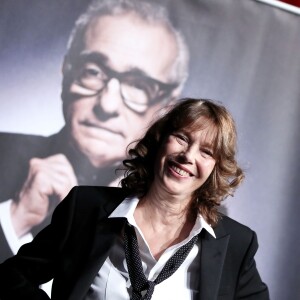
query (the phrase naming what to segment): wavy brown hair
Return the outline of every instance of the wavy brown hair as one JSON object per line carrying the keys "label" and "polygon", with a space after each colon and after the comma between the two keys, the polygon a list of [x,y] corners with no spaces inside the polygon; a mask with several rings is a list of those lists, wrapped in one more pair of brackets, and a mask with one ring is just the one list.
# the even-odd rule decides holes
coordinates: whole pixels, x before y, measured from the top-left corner
{"label": "wavy brown hair", "polygon": [[192,131],[202,130],[204,126],[212,126],[214,134],[213,153],[216,163],[214,169],[205,183],[194,192],[192,199],[191,210],[200,212],[207,222],[214,226],[217,222],[220,216],[218,209],[219,204],[229,195],[232,195],[244,178],[244,174],[242,170],[238,165],[236,159],[236,147],[237,137],[235,124],[232,117],[225,107],[211,100],[205,99],[193,99],[189,98],[179,100],[177,104],[171,107],[162,117],[157,120],[150,126],[145,134],[128,152],[130,158],[123,161],[125,169],[125,177],[121,181],[121,186],[126,189],[131,194],[140,197],[146,195],[154,179],[154,168],[156,157],[160,147],[169,135],[179,130]]}

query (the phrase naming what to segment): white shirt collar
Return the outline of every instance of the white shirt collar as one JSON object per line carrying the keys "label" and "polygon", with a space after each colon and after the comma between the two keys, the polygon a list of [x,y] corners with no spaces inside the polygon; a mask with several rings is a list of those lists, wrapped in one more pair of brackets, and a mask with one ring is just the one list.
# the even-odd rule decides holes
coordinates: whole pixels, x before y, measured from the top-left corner
{"label": "white shirt collar", "polygon": [[[137,225],[136,224],[133,214],[137,205],[139,201],[140,200],[136,197],[130,198],[132,197],[128,197],[113,211],[109,217],[110,218],[116,218],[123,217],[127,218],[128,222],[133,225]],[[195,223],[190,233],[189,237],[192,237],[200,233],[202,229],[204,229],[209,233],[215,238],[217,238],[213,229],[205,220],[199,213],[198,215]]]}

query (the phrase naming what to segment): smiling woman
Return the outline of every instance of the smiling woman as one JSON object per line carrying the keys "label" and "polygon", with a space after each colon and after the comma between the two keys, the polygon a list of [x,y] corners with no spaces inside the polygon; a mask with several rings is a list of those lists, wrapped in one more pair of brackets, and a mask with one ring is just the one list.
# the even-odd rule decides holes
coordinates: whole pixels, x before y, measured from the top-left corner
{"label": "smiling woman", "polygon": [[[153,166],[155,161],[162,151],[166,151],[166,147],[174,147],[173,153],[168,156],[164,166],[160,166],[166,171],[170,169],[174,171],[180,169],[179,175],[183,170],[191,175],[190,182],[194,184],[194,189],[189,191],[192,199],[191,203],[199,208],[199,212],[205,217],[207,222],[213,225],[217,223],[219,214],[217,209],[223,199],[232,194],[242,181],[244,177],[243,172],[237,163],[235,158],[237,137],[234,120],[224,107],[208,100],[186,99],[174,107],[164,116],[150,127],[143,138],[139,141],[134,149],[129,150],[129,155],[133,158],[125,161],[128,176],[122,182],[123,186],[144,196],[148,191],[153,182],[158,179],[155,175],[156,170]],[[166,179],[171,179],[170,172],[166,172]],[[182,190],[186,188],[181,185]]]}
{"label": "smiling woman", "polygon": [[156,174],[158,175],[155,179],[164,181],[164,186],[168,187],[168,181],[170,185],[169,189],[175,191],[178,189],[177,193],[182,194],[185,200],[188,204],[191,200],[191,196],[193,192],[203,185],[210,175],[215,165],[216,160],[213,155],[212,137],[206,132],[211,128],[207,128],[192,132],[183,128],[181,132],[175,132],[168,137],[167,137],[156,158],[158,171],[157,169]]}
{"label": "smiling woman", "polygon": [[51,224],[36,237],[33,242],[22,247],[16,256],[0,265],[0,299],[7,299],[42,299],[49,299],[38,287],[42,283],[54,277],[52,299],[156,300],[160,299],[187,300],[198,299],[221,300],[269,300],[268,289],[261,279],[255,264],[254,257],[258,247],[256,235],[251,229],[217,212],[217,207],[225,197],[232,194],[245,176],[235,160],[236,134],[233,118],[224,107],[210,100],[196,99],[185,99],[180,101],[163,116],[152,124],[144,136],[129,152],[130,158],[124,161],[126,172],[120,188],[96,187],[75,187],[58,206],[53,215]]}

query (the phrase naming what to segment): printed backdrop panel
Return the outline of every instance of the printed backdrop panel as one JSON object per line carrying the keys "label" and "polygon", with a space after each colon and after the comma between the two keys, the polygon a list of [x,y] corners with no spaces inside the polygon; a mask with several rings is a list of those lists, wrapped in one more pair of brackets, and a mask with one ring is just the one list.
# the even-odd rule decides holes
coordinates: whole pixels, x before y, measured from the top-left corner
{"label": "printed backdrop panel", "polygon": [[[228,107],[236,119],[239,137],[239,160],[246,173],[246,181],[234,197],[226,200],[223,209],[228,215],[249,226],[257,232],[260,245],[256,260],[263,279],[269,286],[272,299],[299,299],[299,260],[300,246],[298,213],[300,208],[299,196],[300,192],[299,178],[300,126],[299,120],[300,104],[300,19],[299,15],[253,0],[240,1],[236,0],[157,0],[158,5],[164,6],[170,15],[172,26],[182,33],[189,52],[188,77],[184,84],[184,71],[177,81],[182,84],[182,89],[173,90],[174,96],[210,98],[221,102]],[[91,160],[90,150],[80,132],[70,130],[75,107],[82,105],[75,115],[87,121],[92,112],[96,114],[95,104],[91,104],[88,112],[84,115],[87,103],[93,103],[90,98],[83,103],[83,94],[75,96],[71,93],[74,81],[81,80],[74,70],[77,60],[70,56],[66,57],[68,39],[76,20],[88,7],[90,1],[68,0],[39,1],[29,0],[25,2],[7,0],[1,2],[0,17],[0,78],[1,82],[0,121],[0,166],[2,171],[0,177],[0,237],[1,261],[16,252],[20,245],[29,240],[47,223],[53,209],[73,184],[94,184],[117,185],[117,179],[114,170],[125,156],[121,146],[135,137],[137,125],[140,134],[152,118],[154,111],[148,110],[143,118],[126,102],[121,102],[118,113],[132,115],[129,124],[109,123],[113,115],[99,114],[99,120],[110,127],[117,126],[133,131],[123,133],[128,139],[112,139],[108,148],[104,135],[90,148],[96,150],[96,160]],[[171,55],[166,33],[162,28],[160,32],[163,39],[158,52],[151,33],[140,34],[138,39],[130,29],[123,24],[124,35],[109,30],[109,21],[97,27],[97,36],[110,31],[114,41],[108,51],[102,39],[97,45],[102,56],[101,64],[106,64],[115,71],[122,72],[139,57],[138,47],[144,38],[152,45],[151,51],[144,53],[144,63],[140,62],[139,68],[164,81],[158,70]],[[20,231],[16,230],[14,218],[10,214],[10,206],[24,200],[22,195],[35,196],[37,186],[46,186],[50,181],[52,190],[47,195],[45,203],[47,212],[39,221]],[[46,169],[59,165],[59,171],[54,168],[53,179],[34,185],[36,178],[29,180],[32,161],[36,156]],[[76,48],[81,54],[91,44],[81,39]],[[56,185],[61,170],[67,180],[62,190]],[[108,101],[103,94],[99,98],[103,112]],[[127,48],[119,46],[122,36],[126,36]],[[72,115],[69,107],[74,107]]]}

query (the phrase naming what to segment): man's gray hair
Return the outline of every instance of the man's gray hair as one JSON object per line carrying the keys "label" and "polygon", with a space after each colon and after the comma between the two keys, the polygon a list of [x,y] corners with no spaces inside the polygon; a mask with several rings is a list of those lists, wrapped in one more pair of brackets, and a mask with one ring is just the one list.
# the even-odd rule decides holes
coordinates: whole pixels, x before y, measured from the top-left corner
{"label": "man's gray hair", "polygon": [[175,28],[172,23],[166,8],[156,3],[142,0],[94,0],[88,8],[86,12],[81,15],[76,22],[69,39],[66,58],[67,62],[72,63],[77,57],[84,46],[84,35],[90,23],[102,16],[115,16],[133,12],[137,15],[144,21],[151,23],[160,23],[168,29],[174,36],[176,40],[178,49],[178,55],[171,75],[171,79],[177,82],[182,87],[188,76],[188,68],[189,52],[183,36],[179,30]]}

